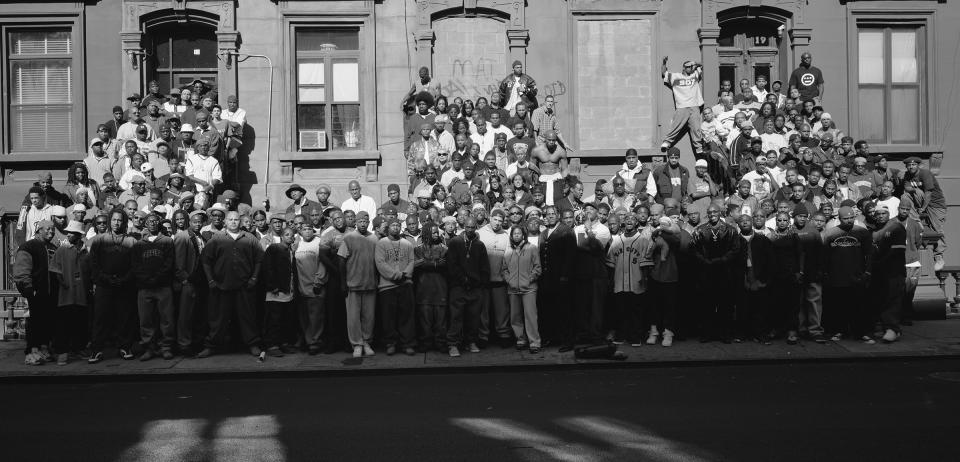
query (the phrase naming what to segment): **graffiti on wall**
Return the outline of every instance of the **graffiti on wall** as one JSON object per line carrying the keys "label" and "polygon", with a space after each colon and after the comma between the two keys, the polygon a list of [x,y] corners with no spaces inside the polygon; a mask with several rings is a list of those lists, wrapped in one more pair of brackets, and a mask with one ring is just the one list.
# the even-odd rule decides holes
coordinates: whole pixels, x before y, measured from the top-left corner
{"label": "graffiti on wall", "polygon": [[558,80],[547,84],[543,86],[540,92],[540,96],[544,97],[549,96],[558,97],[566,94],[566,87],[563,81]]}
{"label": "graffiti on wall", "polygon": [[440,83],[444,94],[473,99],[478,96],[484,96],[488,97],[498,90],[500,78],[496,73],[497,60],[480,57],[475,60],[469,58],[461,59],[454,59],[449,70],[449,77]]}

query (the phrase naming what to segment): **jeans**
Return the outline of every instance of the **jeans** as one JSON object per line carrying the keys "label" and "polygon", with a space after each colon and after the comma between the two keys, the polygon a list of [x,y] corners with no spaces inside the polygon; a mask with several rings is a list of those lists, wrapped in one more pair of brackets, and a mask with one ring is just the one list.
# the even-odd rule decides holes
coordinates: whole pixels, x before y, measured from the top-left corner
{"label": "jeans", "polygon": [[617,339],[635,343],[642,341],[643,312],[644,294],[637,294],[633,292],[618,292],[613,294],[613,303],[619,324],[616,328],[617,334]]}
{"label": "jeans", "polygon": [[695,152],[702,152],[702,137],[701,126],[702,120],[699,108],[694,107],[688,108],[677,108],[671,118],[669,131],[662,142],[674,146],[685,130],[689,133]]}
{"label": "jeans", "polygon": [[285,302],[269,301],[265,303],[264,328],[264,345],[267,347],[278,347],[284,344],[289,339],[287,335],[288,331],[286,322],[293,318],[290,313],[296,310],[295,301]]}
{"label": "jeans", "polygon": [[209,332],[205,340],[205,347],[210,348],[219,348],[225,345],[227,336],[235,315],[238,323],[242,342],[248,346],[259,346],[260,340],[256,319],[256,306],[254,300],[255,290],[245,288],[234,290],[224,290],[217,288],[211,288],[208,309]]}
{"label": "jeans", "polygon": [[449,322],[447,332],[447,346],[458,346],[464,338],[467,343],[476,343],[479,337],[480,314],[482,302],[481,288],[465,288],[461,286],[452,286],[450,290],[450,303]]}
{"label": "jeans", "polygon": [[651,279],[650,284],[653,301],[651,308],[650,323],[659,326],[664,330],[676,331],[677,308],[679,303],[679,282],[659,282]]}
{"label": "jeans", "polygon": [[26,336],[27,344],[25,352],[30,353],[33,348],[39,348],[42,346],[50,347],[54,336],[54,332],[56,328],[56,294],[52,298],[48,297],[28,297],[27,299],[30,315],[26,323]]}
{"label": "jeans", "polygon": [[174,298],[178,300],[176,329],[177,333],[177,345],[182,350],[189,349],[192,345],[194,340],[195,318],[195,310],[198,305],[198,295],[195,287],[193,283],[190,282],[180,285],[180,290],[174,294]]}
{"label": "jeans", "polygon": [[85,340],[86,334],[85,330],[87,314],[87,307],[78,305],[69,305],[67,306],[61,306],[56,308],[56,334],[54,338],[55,344],[55,351],[59,353],[76,352],[82,350],[85,345]]}
{"label": "jeans", "polygon": [[365,344],[369,345],[372,340],[375,315],[377,294],[376,290],[349,290],[346,299],[346,315],[347,333],[348,339],[352,346],[362,346]]}
{"label": "jeans", "polygon": [[[484,290],[482,308],[480,314],[479,338],[485,340],[492,337],[491,333],[495,331],[497,337],[504,338],[509,338],[511,335],[510,318],[510,310],[507,293],[507,286],[500,284]],[[493,321],[491,326],[491,315]]]}
{"label": "jeans", "polygon": [[871,320],[869,303],[865,303],[867,299],[864,295],[865,289],[860,286],[851,286],[847,287],[824,287],[824,309],[823,318],[825,327],[833,334],[845,334],[858,340],[862,335],[869,333]]}
{"label": "jeans", "polygon": [[326,314],[325,309],[325,291],[313,297],[299,296],[296,302],[299,324],[304,337],[305,342],[308,347],[314,347],[318,346],[322,343],[321,338],[323,334],[325,327]]}
{"label": "jeans", "polygon": [[136,339],[137,335],[138,317],[135,292],[129,287],[119,287],[99,285],[95,287],[94,300],[94,318],[91,347],[94,352],[101,352],[111,332],[112,326],[118,337],[118,347],[129,351]]}
{"label": "jeans", "polygon": [[804,296],[799,315],[799,327],[801,331],[805,329],[811,336],[822,335],[824,332],[821,322],[823,307],[823,290],[821,282],[808,282],[802,285]]}
{"label": "jeans", "polygon": [[511,326],[518,343],[526,343],[532,348],[539,348],[541,345],[541,341],[538,324],[537,301],[537,291],[533,291],[523,294],[509,294]]}
{"label": "jeans", "polygon": [[918,266],[914,267],[906,267],[906,276],[905,281],[904,294],[901,301],[902,305],[901,312],[902,321],[912,321],[914,313],[913,306],[913,301],[916,291],[921,271],[921,267]]}
{"label": "jeans", "polygon": [[417,306],[419,330],[420,334],[420,345],[424,347],[428,346],[432,344],[438,347],[446,344],[447,305],[437,305],[421,304]]}
{"label": "jeans", "polygon": [[883,329],[891,329],[900,333],[900,325],[903,301],[906,283],[903,275],[891,275],[889,276],[884,276],[881,281],[881,293],[885,296],[878,308],[880,308],[880,319]]}
{"label": "jeans", "polygon": [[416,329],[414,305],[413,288],[412,284],[403,284],[378,293],[378,300],[381,304],[384,337],[384,341],[387,346],[398,346],[402,348],[413,348],[416,344]]}
{"label": "jeans", "polygon": [[141,344],[147,349],[155,349],[158,345],[162,351],[170,351],[176,339],[175,318],[172,290],[170,286],[155,288],[142,288],[138,290],[138,309]]}

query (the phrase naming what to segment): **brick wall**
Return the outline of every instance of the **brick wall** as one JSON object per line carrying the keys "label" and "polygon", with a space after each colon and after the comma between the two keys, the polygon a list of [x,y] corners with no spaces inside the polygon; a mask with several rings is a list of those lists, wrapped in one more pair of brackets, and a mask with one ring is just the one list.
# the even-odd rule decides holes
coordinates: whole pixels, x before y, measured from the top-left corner
{"label": "brick wall", "polygon": [[578,62],[576,87],[578,104],[579,144],[582,151],[601,149],[622,149],[626,147],[651,147],[654,132],[653,121],[651,26],[651,20],[580,21],[577,25],[577,43]]}
{"label": "brick wall", "polygon": [[506,37],[506,24],[495,19],[473,18],[446,18],[433,22],[435,40],[433,62],[433,74],[441,84],[442,92],[451,99],[456,96],[475,101],[478,96],[484,96],[488,99],[500,80],[504,78],[508,72]]}

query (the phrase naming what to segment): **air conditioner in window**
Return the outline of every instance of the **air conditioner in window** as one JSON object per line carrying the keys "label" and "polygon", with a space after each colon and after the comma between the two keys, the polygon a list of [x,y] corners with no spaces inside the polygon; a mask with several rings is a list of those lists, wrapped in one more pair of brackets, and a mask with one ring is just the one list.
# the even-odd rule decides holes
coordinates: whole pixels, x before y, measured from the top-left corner
{"label": "air conditioner in window", "polygon": [[327,148],[326,135],[325,130],[299,130],[299,146],[301,150],[325,149]]}

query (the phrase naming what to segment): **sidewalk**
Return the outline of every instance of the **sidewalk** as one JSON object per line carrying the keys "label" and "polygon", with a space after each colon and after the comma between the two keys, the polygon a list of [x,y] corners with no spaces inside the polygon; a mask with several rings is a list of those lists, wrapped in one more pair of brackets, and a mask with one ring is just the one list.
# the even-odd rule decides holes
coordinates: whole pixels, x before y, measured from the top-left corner
{"label": "sidewalk", "polygon": [[147,362],[119,360],[114,352],[108,351],[106,360],[91,366],[84,360],[76,360],[65,366],[48,363],[42,366],[23,365],[23,341],[0,342],[0,380],[51,377],[105,377],[215,376],[226,374],[256,375],[266,373],[349,373],[400,371],[410,372],[488,368],[508,369],[515,368],[558,367],[611,364],[630,366],[662,366],[701,363],[741,363],[783,361],[843,360],[960,356],[960,318],[939,321],[922,321],[904,329],[903,335],[897,343],[868,345],[849,340],[821,345],[810,341],[791,346],[780,340],[768,346],[753,343],[727,344],[716,342],[702,344],[695,340],[675,343],[673,347],[647,346],[635,348],[625,344],[619,348],[629,357],[624,361],[575,359],[572,352],[559,354],[556,347],[547,348],[538,355],[492,346],[477,354],[466,352],[459,358],[451,358],[445,354],[433,351],[412,356],[402,355],[388,356],[381,350],[373,357],[354,359],[347,353],[311,356],[301,353],[260,361],[247,354],[235,353],[219,355],[204,359],[186,359],[179,357],[168,361],[158,358]]}

